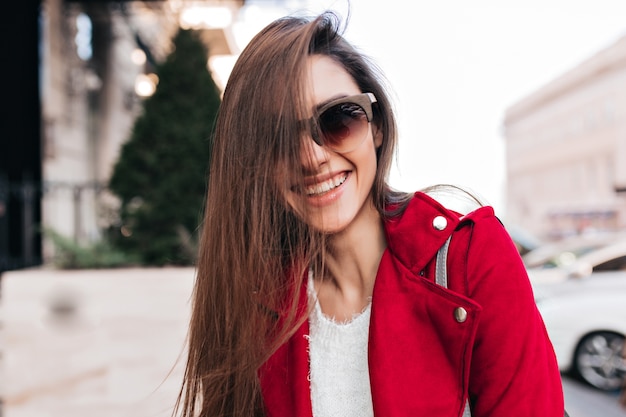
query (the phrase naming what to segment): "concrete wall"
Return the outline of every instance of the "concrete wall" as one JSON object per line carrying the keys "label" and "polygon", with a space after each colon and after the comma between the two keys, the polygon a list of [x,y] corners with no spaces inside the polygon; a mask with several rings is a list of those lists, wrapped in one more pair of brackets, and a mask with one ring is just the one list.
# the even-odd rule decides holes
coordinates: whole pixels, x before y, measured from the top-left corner
{"label": "concrete wall", "polygon": [[80,271],[57,271],[41,269],[14,271],[3,274],[1,284],[0,312],[2,352],[0,396],[4,403],[3,417],[163,417],[170,416],[180,387],[185,359],[183,353],[190,311],[190,301],[194,272],[192,268],[165,268]]}

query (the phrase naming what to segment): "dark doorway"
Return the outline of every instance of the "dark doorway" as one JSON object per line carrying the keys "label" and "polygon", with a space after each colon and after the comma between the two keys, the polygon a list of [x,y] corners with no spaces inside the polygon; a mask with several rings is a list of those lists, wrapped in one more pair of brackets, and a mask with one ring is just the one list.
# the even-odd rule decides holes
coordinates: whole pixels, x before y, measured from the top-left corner
{"label": "dark doorway", "polygon": [[40,1],[30,0],[6,3],[0,30],[0,37],[3,43],[3,63],[0,67],[0,73],[4,90],[0,147],[0,272],[41,264],[41,238],[39,228],[41,221],[41,157],[40,132],[41,122],[39,82],[39,42],[41,34],[39,19]]}

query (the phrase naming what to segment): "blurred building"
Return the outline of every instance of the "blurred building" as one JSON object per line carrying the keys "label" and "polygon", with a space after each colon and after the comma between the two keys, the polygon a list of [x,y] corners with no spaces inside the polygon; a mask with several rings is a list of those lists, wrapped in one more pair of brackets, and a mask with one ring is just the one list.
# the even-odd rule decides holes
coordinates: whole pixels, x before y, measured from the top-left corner
{"label": "blurred building", "polygon": [[594,231],[611,231],[626,229],[626,36],[611,45],[508,109],[504,121],[504,132],[506,143],[507,185],[506,200],[508,222],[517,225],[543,238],[555,238]]}
{"label": "blurred building", "polygon": [[[122,145],[129,137],[135,119],[142,110],[142,100],[153,92],[158,82],[153,73],[156,64],[164,59],[170,51],[170,42],[179,26],[201,29],[211,57],[231,56],[239,52],[233,39],[232,28],[236,15],[246,0],[158,1],[42,0],[40,6],[39,82],[41,106],[41,177],[33,182],[41,202],[41,219],[33,222],[43,230],[51,230],[82,245],[99,239],[101,229],[114,220],[117,213],[116,201],[105,189]],[[54,254],[54,246],[49,239],[43,239],[41,258],[44,262]]]}

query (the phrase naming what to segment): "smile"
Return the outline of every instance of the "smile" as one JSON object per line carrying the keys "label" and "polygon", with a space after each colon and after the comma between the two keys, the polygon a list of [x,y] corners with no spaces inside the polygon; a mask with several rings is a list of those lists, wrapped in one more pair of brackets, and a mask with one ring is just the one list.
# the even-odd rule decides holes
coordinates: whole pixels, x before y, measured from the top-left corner
{"label": "smile", "polygon": [[305,192],[307,196],[315,196],[322,195],[338,187],[344,183],[348,177],[348,173],[341,173],[341,174],[322,182],[317,183],[306,187]]}

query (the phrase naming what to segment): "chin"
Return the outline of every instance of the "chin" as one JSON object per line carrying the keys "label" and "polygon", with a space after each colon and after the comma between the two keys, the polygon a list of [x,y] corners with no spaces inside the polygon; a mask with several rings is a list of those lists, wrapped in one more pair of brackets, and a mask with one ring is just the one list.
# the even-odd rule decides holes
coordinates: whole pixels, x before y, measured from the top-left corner
{"label": "chin", "polygon": [[348,228],[351,223],[351,220],[341,219],[334,219],[331,221],[326,221],[317,223],[311,225],[315,228],[322,233],[328,235],[336,234],[341,232]]}

